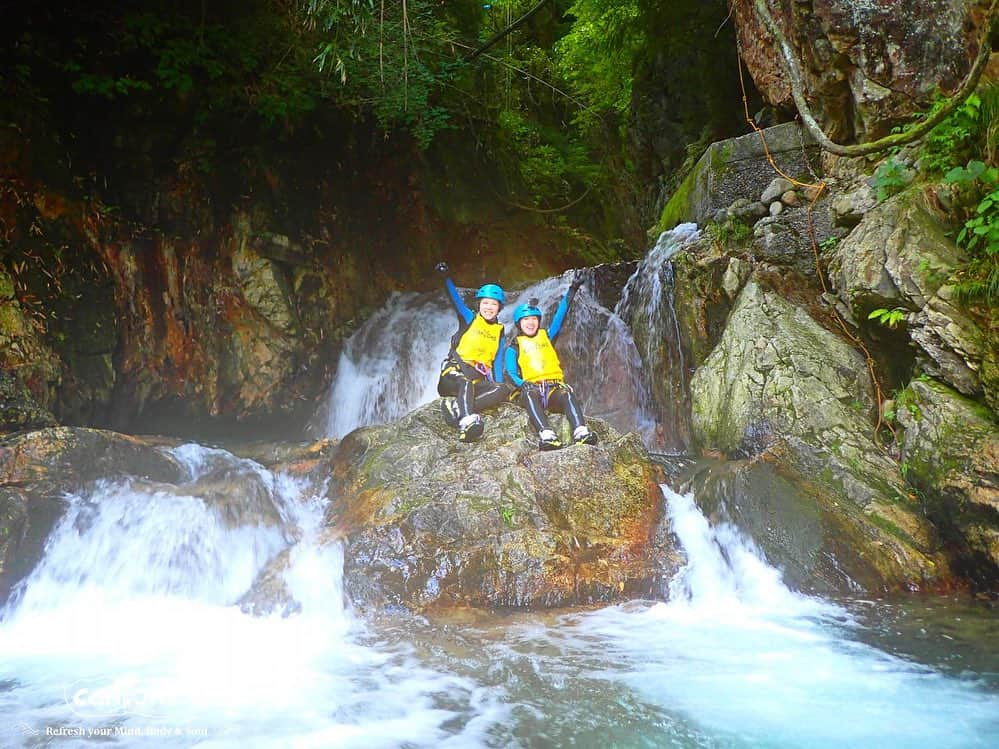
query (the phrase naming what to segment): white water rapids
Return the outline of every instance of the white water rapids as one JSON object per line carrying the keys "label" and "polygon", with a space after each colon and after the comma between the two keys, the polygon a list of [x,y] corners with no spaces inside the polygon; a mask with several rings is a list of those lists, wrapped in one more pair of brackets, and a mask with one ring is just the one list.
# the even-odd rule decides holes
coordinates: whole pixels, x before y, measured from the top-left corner
{"label": "white water rapids", "polygon": [[[690,497],[662,489],[672,527],[687,562],[671,583],[669,602],[645,602],[558,614],[528,613],[437,621],[356,611],[344,595],[342,546],[321,540],[325,491],[220,450],[188,444],[171,452],[189,475],[175,486],[134,479],[99,482],[66,498],[67,510],[46,541],[44,556],[0,613],[0,747],[199,747],[215,749],[510,747],[649,747],[731,749],[963,749],[995,747],[999,729],[999,620],[991,608],[914,599],[900,602],[826,601],[796,594],[736,527],[709,524]],[[664,237],[632,278],[618,311],[606,309],[585,285],[575,300],[559,342],[568,374],[589,415],[602,416],[620,430],[638,429],[650,445],[657,435],[642,358],[624,321],[640,318],[649,329],[676,328],[667,261],[689,232]],[[456,322],[442,291],[434,295],[398,295],[356,333],[343,352],[322,429],[338,438],[360,425],[389,421],[434,398],[437,374]],[[243,612],[239,602],[275,555],[288,557],[277,575],[298,605],[297,614],[256,617]],[[548,320],[570,280],[569,275],[540,282],[519,295],[539,298]],[[682,347],[665,352],[682,369]],[[514,294],[501,319],[509,323]]]}
{"label": "white water rapids", "polygon": [[[673,527],[689,561],[673,583],[670,603],[643,602],[563,615],[517,615],[461,627],[415,619],[369,620],[343,599],[341,546],[316,542],[324,505],[304,485],[218,450],[189,445],[174,452],[191,470],[189,482],[156,486],[136,480],[102,483],[69,499],[68,511],[49,538],[43,558],[0,621],[0,745],[7,747],[556,747],[972,747],[991,747],[999,725],[996,679],[969,662],[945,670],[864,642],[877,635],[842,606],[794,594],[734,527],[711,527],[690,498],[663,489]],[[235,603],[271,555],[290,546],[291,554],[283,578],[302,611],[286,618],[244,615]],[[206,490],[206,479],[222,474],[231,497]],[[238,511],[252,494],[253,513]]]}

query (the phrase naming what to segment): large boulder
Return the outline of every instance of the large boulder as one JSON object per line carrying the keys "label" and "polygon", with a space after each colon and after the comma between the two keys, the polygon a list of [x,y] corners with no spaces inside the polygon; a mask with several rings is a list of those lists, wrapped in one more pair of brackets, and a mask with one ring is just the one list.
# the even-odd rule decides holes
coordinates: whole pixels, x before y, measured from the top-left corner
{"label": "large boulder", "polygon": [[[812,0],[808,2],[765,3],[797,56],[804,76],[803,87],[816,119],[830,137],[841,142],[879,137],[924,107],[936,90],[953,93],[971,67],[978,50],[978,42],[987,0],[881,0],[875,3],[852,0]],[[788,74],[778,46],[754,7],[759,0],[731,0],[742,57],[759,91],[770,104],[788,111],[794,110]]]}
{"label": "large boulder", "polygon": [[783,462],[781,450],[771,449],[757,459],[724,461],[703,459],[681,476],[682,486],[692,490],[702,511],[709,516],[713,524],[731,522],[750,537],[771,565],[779,569],[784,583],[796,590],[811,594],[840,596],[882,592],[909,585],[907,576],[897,560],[909,556],[897,540],[882,531],[866,517],[862,507],[844,502],[820,482],[810,480]]}
{"label": "large boulder", "polygon": [[[415,610],[449,604],[501,607],[538,607],[656,595],[678,564],[664,526],[661,476],[634,432],[622,436],[597,419],[589,422],[602,441],[596,446],[572,445],[555,452],[540,452],[521,408],[506,404],[488,416],[485,438],[477,444],[462,444],[443,422],[437,402],[421,407],[394,424],[361,428],[344,437],[334,461],[333,501],[328,516],[331,537],[345,539],[345,575],[347,588],[355,603],[366,606],[401,606]],[[567,436],[561,416],[554,420]]]}
{"label": "large boulder", "polygon": [[895,400],[898,421],[903,426],[902,457],[907,477],[922,493],[929,517],[939,526],[959,570],[981,588],[995,591],[999,585],[999,430],[994,413],[938,382],[928,379],[916,379]]}
{"label": "large boulder", "polygon": [[[926,194],[919,190],[909,190],[869,209],[855,228],[827,254],[827,264],[839,308],[844,317],[876,338],[889,343],[892,337],[900,338],[913,352],[921,369],[932,376],[943,380],[966,395],[979,395],[984,391],[980,373],[989,353],[984,332],[971,315],[953,301],[953,287],[947,282],[965,262],[963,253],[946,234],[947,229],[930,206]],[[876,309],[899,310],[904,320],[892,330],[876,322],[868,321],[869,314]]]}
{"label": "large boulder", "polygon": [[803,308],[795,306],[753,278],[741,290],[719,343],[691,379],[692,423],[697,441],[706,449],[748,458],[763,457],[775,463],[784,476],[801,485],[828,511],[841,515],[843,524],[857,527],[852,553],[869,559],[880,575],[883,588],[918,587],[939,581],[947,569],[937,554],[932,529],[917,513],[898,465],[873,441],[875,404],[865,359],[849,343],[820,326]]}

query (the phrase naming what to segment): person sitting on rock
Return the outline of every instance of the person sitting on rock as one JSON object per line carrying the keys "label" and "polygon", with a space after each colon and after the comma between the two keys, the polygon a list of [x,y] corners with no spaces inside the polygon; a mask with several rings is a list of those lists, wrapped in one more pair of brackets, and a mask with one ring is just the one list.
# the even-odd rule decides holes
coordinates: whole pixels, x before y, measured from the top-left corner
{"label": "person sitting on rock", "polygon": [[[495,284],[486,284],[476,291],[477,312],[470,309],[450,278],[446,276],[445,283],[451,300],[459,319],[459,328],[452,337],[448,357],[443,361],[438,386],[438,393],[443,397],[442,410],[446,422],[458,429],[460,442],[473,442],[482,436],[484,429],[481,411],[508,401],[512,389],[503,382],[504,327],[496,318],[506,299],[503,289]],[[437,271],[446,275],[449,269],[444,262],[436,266]]]}
{"label": "person sitting on rock", "polygon": [[583,280],[578,272],[559,305],[547,330],[541,327],[542,313],[535,298],[515,308],[513,319],[516,329],[507,346],[505,356],[505,371],[513,385],[520,390],[519,401],[527,411],[531,425],[538,432],[540,450],[552,450],[560,448],[562,444],[549,424],[547,411],[561,412],[569,419],[574,443],[596,444],[597,436],[586,425],[581,409],[571,387],[564,382],[561,364],[553,343],[560,331],[571,301]]}

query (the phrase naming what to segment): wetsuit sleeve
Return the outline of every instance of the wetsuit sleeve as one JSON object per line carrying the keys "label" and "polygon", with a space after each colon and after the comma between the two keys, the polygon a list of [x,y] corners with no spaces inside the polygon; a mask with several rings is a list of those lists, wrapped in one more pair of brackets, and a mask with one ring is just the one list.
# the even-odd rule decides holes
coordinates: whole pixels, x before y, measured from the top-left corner
{"label": "wetsuit sleeve", "polygon": [[497,354],[493,364],[494,381],[498,383],[502,383],[504,379],[505,358],[506,346],[505,339],[501,339],[497,350]]}
{"label": "wetsuit sleeve", "polygon": [[506,347],[505,352],[505,366],[506,374],[515,387],[519,388],[523,385],[524,381],[520,375],[518,363],[518,349],[511,345]]}
{"label": "wetsuit sleeve", "polygon": [[566,315],[574,291],[571,287],[565,294],[560,302],[552,319],[551,325],[547,328],[549,339],[554,341],[560,331]]}
{"label": "wetsuit sleeve", "polygon": [[468,308],[456,286],[449,277],[445,279],[445,284],[451,301],[459,317],[467,324],[471,322],[475,314],[472,310]]}

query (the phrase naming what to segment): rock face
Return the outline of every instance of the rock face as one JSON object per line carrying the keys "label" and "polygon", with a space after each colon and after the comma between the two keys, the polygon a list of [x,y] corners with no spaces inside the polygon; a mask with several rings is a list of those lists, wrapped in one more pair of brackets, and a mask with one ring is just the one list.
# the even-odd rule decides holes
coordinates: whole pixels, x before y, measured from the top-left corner
{"label": "rock face", "polygon": [[[945,233],[945,227],[929,206],[925,194],[917,190],[909,190],[874,207],[865,214],[857,226],[828,254],[827,264],[842,314],[856,326],[865,327],[877,338],[906,337],[922,369],[933,377],[942,379],[966,395],[982,395],[984,391],[980,373],[987,355],[983,332],[969,315],[952,302],[953,288],[947,284],[963,260],[963,253]],[[905,316],[905,322],[894,331],[867,319],[870,312],[879,308],[900,310]]]}
{"label": "rock face", "polygon": [[55,402],[54,394],[61,380],[61,370],[58,357],[44,341],[31,321],[30,316],[16,298],[14,279],[7,273],[0,269],[0,359],[0,432],[56,425],[56,421],[46,403]]}
{"label": "rock face", "polygon": [[792,482],[806,487],[824,511],[835,513],[857,541],[851,553],[872,562],[885,588],[917,587],[942,581],[947,566],[936,555],[934,532],[911,504],[899,467],[873,441],[872,411],[876,408],[864,360],[856,350],[815,322],[807,313],[750,278],[737,299],[719,343],[691,379],[692,425],[701,446],[728,454],[774,461]]}
{"label": "rock face", "polygon": [[53,415],[47,410],[39,406],[26,386],[13,373],[0,369],[0,434],[11,431],[56,426],[56,421]]}
{"label": "rock face", "polygon": [[994,589],[999,583],[999,430],[993,413],[942,384],[927,379],[914,381],[896,399],[897,418],[904,429],[902,460],[907,469],[907,478],[925,494],[929,517],[937,524],[946,540],[954,547],[961,571],[983,589]]}
{"label": "rock face", "polygon": [[906,577],[902,563],[912,552],[904,549],[886,552],[885,543],[890,548],[899,544],[864,515],[862,508],[846,503],[818,482],[809,481],[782,464],[780,452],[774,450],[757,459],[723,461],[704,459],[680,477],[684,490],[689,487],[712,523],[731,522],[750,537],[771,564],[780,570],[782,581],[796,590],[817,595],[850,595],[862,592],[870,594],[923,583]]}
{"label": "rock face", "polygon": [[[795,177],[806,174],[812,169],[809,160],[817,157],[818,149],[805,130],[794,123],[786,123],[765,129],[762,136],[754,132],[735,138],[711,144],[682,185],[676,191],[664,209],[661,217],[660,228],[666,230],[681,222],[691,221],[702,225],[715,218],[718,211],[729,207],[737,200],[754,200],[766,191],[776,175],[767,155],[768,151],[782,170]],[[767,212],[765,206],[756,218]]]}
{"label": "rock face", "polygon": [[[805,89],[814,114],[828,136],[838,142],[879,137],[916,111],[924,111],[935,90],[953,93],[968,71],[976,55],[979,31],[988,2],[981,0],[944,0],[860,2],[856,0],[795,0],[767,5],[801,63]],[[778,47],[753,8],[757,0],[732,0],[742,57],[759,91],[769,103],[787,111],[794,111],[789,81]]]}
{"label": "rock face", "polygon": [[596,419],[589,422],[602,440],[598,446],[572,445],[555,452],[539,452],[521,408],[505,405],[488,417],[485,439],[473,445],[460,444],[442,420],[436,402],[420,408],[393,425],[361,428],[344,438],[334,460],[334,499],[328,518],[333,533],[345,539],[345,579],[352,598],[361,606],[402,606],[418,609],[454,603],[503,607],[542,607],[655,594],[677,565],[663,521],[660,477],[635,434],[621,436]]}

